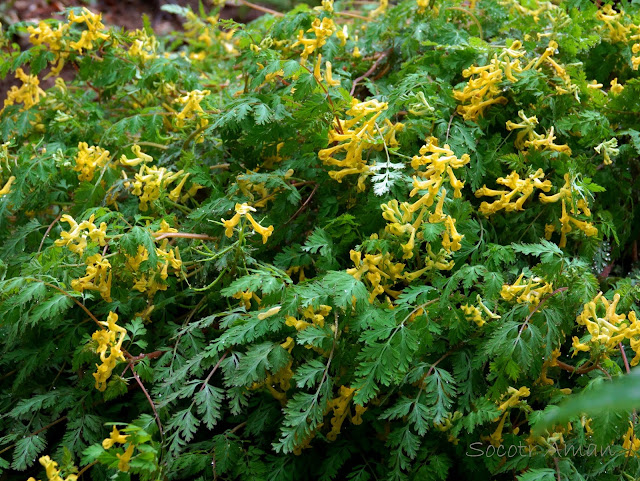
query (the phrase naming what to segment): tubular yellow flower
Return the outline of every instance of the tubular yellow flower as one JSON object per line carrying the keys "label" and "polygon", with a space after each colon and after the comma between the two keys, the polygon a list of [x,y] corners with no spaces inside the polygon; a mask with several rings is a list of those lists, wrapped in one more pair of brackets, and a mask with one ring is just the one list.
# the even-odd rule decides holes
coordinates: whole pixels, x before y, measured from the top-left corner
{"label": "tubular yellow flower", "polygon": [[624,89],[624,86],[618,83],[618,80],[616,76],[610,83],[610,88],[609,92],[615,95],[621,94]]}
{"label": "tubular yellow flower", "polygon": [[110,152],[98,146],[93,146],[89,147],[87,143],[81,141],[78,145],[78,152],[75,158],[76,165],[73,170],[79,172],[81,172],[77,178],[81,181],[85,181],[89,182],[93,180],[94,174],[96,168],[102,168],[109,160]]}
{"label": "tubular yellow flower", "polygon": [[132,159],[128,159],[124,153],[120,159],[120,164],[127,166],[134,167],[144,162],[152,162],[154,158],[142,152],[140,145],[135,144],[130,148],[136,157]]}
{"label": "tubular yellow flower", "polygon": [[[178,101],[184,105],[183,110],[176,115],[176,127],[183,127],[185,120],[196,118],[196,113],[205,113],[200,104],[205,97],[211,93],[209,90],[194,90],[189,92],[184,96],[178,98]],[[200,118],[199,123],[199,127],[203,127],[208,124],[208,120],[204,118]]]}
{"label": "tubular yellow flower", "polygon": [[110,432],[110,437],[102,441],[102,445],[105,450],[110,449],[115,443],[124,444],[129,436],[120,434],[119,430],[114,426],[111,433]]}
{"label": "tubular yellow flower", "polygon": [[15,176],[10,176],[9,178],[0,191],[0,197],[11,193],[11,187],[16,178]]}
{"label": "tubular yellow flower", "polygon": [[263,244],[265,244],[267,240],[274,231],[274,227],[270,226],[266,228],[257,223],[250,213],[256,211],[255,207],[250,206],[246,203],[241,204],[236,204],[235,209],[236,213],[230,220],[221,219],[225,228],[225,235],[230,238],[233,234],[233,230],[238,224],[242,216],[245,216],[251,224],[254,231],[262,235]]}
{"label": "tubular yellow flower", "polygon": [[119,459],[118,466],[118,470],[125,472],[129,471],[130,467],[129,462],[132,456],[134,449],[134,445],[130,443],[123,454],[116,453],[117,458]]}

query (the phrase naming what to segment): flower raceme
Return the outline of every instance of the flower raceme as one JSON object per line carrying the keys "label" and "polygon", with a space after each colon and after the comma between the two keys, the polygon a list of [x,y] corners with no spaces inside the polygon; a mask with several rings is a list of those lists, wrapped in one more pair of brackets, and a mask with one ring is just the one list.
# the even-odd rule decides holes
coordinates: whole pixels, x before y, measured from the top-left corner
{"label": "flower raceme", "polygon": [[94,174],[96,168],[102,168],[109,160],[110,153],[109,151],[97,146],[93,146],[89,147],[87,143],[81,141],[78,145],[78,152],[75,158],[76,165],[73,170],[79,172],[78,179],[81,181],[91,182],[93,180]]}
{"label": "flower raceme", "polygon": [[[203,115],[204,111],[200,104],[206,96],[210,94],[210,90],[193,90],[183,96],[178,98],[178,102],[184,105],[183,109],[178,113],[176,115],[176,120],[175,122],[176,126],[180,128],[184,126],[186,120],[194,119],[198,113]],[[199,118],[198,128],[202,128],[208,125],[208,119],[201,116]]]}
{"label": "flower raceme", "polygon": [[4,101],[4,108],[0,112],[1,113],[8,106],[13,105],[16,103],[23,103],[24,107],[22,110],[28,109],[39,103],[40,99],[46,97],[46,93],[39,87],[39,80],[37,76],[33,75],[27,75],[22,68],[18,68],[15,73],[15,77],[22,81],[22,85],[18,87],[14,85],[7,93],[7,97]]}
{"label": "flower raceme", "polygon": [[541,300],[542,295],[553,293],[553,285],[538,277],[532,277],[523,283],[524,273],[522,273],[512,285],[504,284],[500,293],[502,298],[507,301],[511,301],[515,299],[517,303],[529,303],[531,311],[535,310]]}
{"label": "flower raceme", "polygon": [[571,156],[571,149],[566,145],[559,145],[554,143],[555,138],[553,126],[547,133],[546,136],[535,132],[535,126],[539,123],[536,116],[527,117],[521,109],[518,114],[522,121],[518,124],[507,120],[506,127],[508,131],[518,130],[515,143],[516,148],[523,150],[532,147],[536,150],[549,150],[566,154]]}
{"label": "flower raceme", "polygon": [[[97,365],[97,371],[93,375],[95,379],[95,387],[100,391],[104,391],[107,386],[107,382],[118,361],[126,361],[122,349],[122,344],[127,333],[126,329],[117,325],[118,315],[110,311],[107,320],[98,323],[106,328],[94,332],[91,339],[97,343],[96,351],[100,357],[101,364]],[[107,350],[110,352],[107,357]]]}
{"label": "flower raceme", "polygon": [[[378,126],[377,120],[387,108],[389,104],[380,102],[374,99],[364,102],[352,99],[351,108],[345,112],[351,119],[335,120],[333,127],[329,134],[329,143],[337,142],[337,144],[319,151],[318,156],[324,164],[341,168],[342,169],[329,171],[329,176],[340,183],[346,175],[359,174],[357,187],[359,192],[363,192],[365,188],[364,182],[370,170],[362,155],[369,149],[382,150],[383,146],[392,147],[397,146],[396,133],[402,130],[404,126],[400,123],[393,124],[386,118],[382,126]],[[344,154],[344,159],[337,159],[338,154]]]}
{"label": "flower raceme", "polygon": [[316,38],[312,39],[304,38],[304,30],[299,30],[297,41],[291,45],[291,49],[301,45],[303,46],[303,51],[300,56],[305,60],[316,50],[326,44],[327,39],[333,35],[337,29],[332,19],[328,17],[326,17],[321,20],[318,18],[314,19],[310,28],[305,32],[313,32]]}
{"label": "flower raceme", "polygon": [[103,258],[101,254],[98,253],[91,256],[87,257],[86,262],[87,266],[85,276],[71,281],[71,286],[75,291],[82,292],[86,290],[94,290],[99,292],[103,299],[107,302],[111,302],[111,289],[112,281],[111,264],[107,259]]}
{"label": "flower raceme", "polygon": [[486,187],[486,185],[476,191],[475,196],[480,197],[487,196],[500,198],[491,203],[485,201],[481,203],[479,211],[486,216],[491,215],[503,209],[508,212],[525,210],[523,208],[524,202],[529,198],[535,189],[539,189],[547,193],[551,189],[552,185],[549,180],[542,181],[545,175],[542,169],[537,170],[526,178],[521,179],[518,173],[514,171],[505,178],[501,177],[496,180],[497,183],[505,186],[512,190],[497,190]]}
{"label": "flower raceme", "polygon": [[[597,236],[598,230],[589,222],[577,219],[575,215],[583,215],[587,217],[591,217],[591,212],[585,199],[581,198],[574,203],[570,174],[566,173],[564,177],[565,183],[558,193],[551,195],[540,194],[539,198],[542,203],[553,203],[561,201],[562,209],[562,213],[559,219],[561,226],[561,238],[558,247],[565,247],[567,240],[566,234],[573,230],[572,225],[582,231],[588,236]],[[549,229],[545,228],[545,237],[549,240],[555,229],[551,227]],[[567,212],[567,203],[571,207]]]}
{"label": "flower raceme", "polygon": [[88,220],[82,221],[79,225],[69,214],[64,214],[61,218],[61,222],[65,222],[69,224],[69,230],[61,232],[61,238],[57,240],[53,243],[57,246],[64,246],[68,247],[70,251],[82,256],[87,246],[87,237],[101,246],[106,246],[106,234],[107,224],[103,221],[98,228],[94,223],[95,216],[93,213]]}
{"label": "flower raceme", "polygon": [[[127,443],[129,436],[121,434],[118,429],[114,426],[110,436],[102,441],[102,446],[105,450],[109,450],[116,444],[123,444]],[[118,471],[126,472],[130,470],[129,462],[132,456],[135,447],[133,443],[129,443],[129,444],[123,453],[116,453],[116,457],[119,459],[118,466]]]}
{"label": "flower raceme", "polygon": [[266,228],[262,226],[255,220],[251,214],[251,212],[256,212],[256,209],[246,203],[235,205],[235,214],[230,220],[221,219],[225,228],[225,235],[230,238],[233,234],[233,229],[239,224],[241,219],[243,216],[249,220],[254,231],[258,233],[262,236],[263,244],[266,244],[268,238],[270,237],[274,230],[273,225]]}
{"label": "flower raceme", "polygon": [[621,296],[616,292],[611,302],[600,292],[593,300],[585,304],[582,312],[576,319],[577,324],[586,326],[589,335],[582,343],[576,335],[573,339],[574,357],[579,351],[592,352],[597,352],[601,347],[606,355],[617,348],[620,343],[627,338],[630,342],[630,346],[637,355],[631,360],[630,365],[634,366],[640,363],[640,323],[637,318],[635,311],[630,311],[628,315],[615,313]]}
{"label": "flower raceme", "polygon": [[[45,469],[45,471],[48,481],[77,481],[77,475],[73,474],[70,474],[65,478],[62,477],[58,468],[58,463],[54,461],[47,455],[39,458],[39,462]],[[34,477],[30,477],[27,481],[36,481]]]}

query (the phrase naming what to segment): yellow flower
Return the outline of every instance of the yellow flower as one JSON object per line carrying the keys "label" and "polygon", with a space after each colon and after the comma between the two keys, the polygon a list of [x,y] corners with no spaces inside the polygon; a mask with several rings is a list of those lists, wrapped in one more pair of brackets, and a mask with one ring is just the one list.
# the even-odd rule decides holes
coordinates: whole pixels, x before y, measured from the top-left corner
{"label": "yellow flower", "polygon": [[[194,90],[181,97],[177,100],[184,105],[183,110],[176,115],[176,127],[183,127],[185,121],[194,118],[197,113],[205,113],[200,104],[205,97],[210,94],[209,90]],[[208,120],[204,118],[200,118],[199,127],[203,127],[208,124]]]}
{"label": "yellow flower", "polygon": [[[558,246],[562,248],[566,246],[567,239],[566,234],[572,231],[572,224],[588,236],[594,236],[598,234],[598,230],[589,222],[576,219],[574,216],[582,214],[587,217],[592,216],[585,199],[581,198],[575,203],[575,207],[573,207],[574,200],[571,179],[569,173],[564,175],[565,183],[558,193],[553,195],[539,194],[540,201],[544,203],[553,203],[561,200],[562,210],[562,214],[559,220],[562,225],[561,230],[561,239]],[[572,208],[567,212],[567,203]]]}
{"label": "yellow flower", "polygon": [[530,310],[533,310],[541,302],[541,297],[545,294],[551,294],[553,291],[553,285],[538,277],[533,277],[522,284],[524,273],[522,273],[512,285],[504,284],[501,290],[501,297],[507,301],[511,301],[515,299],[517,303],[526,303],[530,304]]}
{"label": "yellow flower", "polygon": [[628,457],[633,456],[637,456],[636,452],[640,450],[640,440],[635,436],[633,423],[629,420],[629,427],[627,431],[623,437],[623,442],[622,446],[624,450],[626,450],[625,456]]}
{"label": "yellow flower", "polygon": [[611,140],[601,142],[598,146],[597,145],[594,149],[598,154],[602,153],[604,158],[604,164],[608,165],[612,164],[612,159],[610,158],[619,155],[618,142],[616,138],[609,139]]}
{"label": "yellow flower", "polygon": [[136,255],[135,257],[126,254],[127,261],[126,263],[129,268],[134,272],[138,271],[142,262],[146,261],[149,257],[149,253],[147,249],[143,246],[139,244]]}
{"label": "yellow flower", "polygon": [[[364,102],[360,102],[356,99],[352,99],[350,109],[345,113],[352,118],[335,120],[333,128],[329,133],[329,143],[337,143],[336,145],[320,150],[317,157],[326,165],[336,166],[342,169],[329,171],[329,176],[335,180],[341,183],[345,176],[359,174],[357,190],[361,192],[365,189],[364,182],[370,170],[363,156],[369,149],[382,150],[385,144],[389,147],[394,147],[399,144],[394,136],[405,127],[400,123],[393,124],[387,118],[381,126],[377,125],[376,121],[388,107],[388,103],[382,103],[374,99]],[[344,159],[337,159],[338,156],[342,157],[344,153]],[[383,140],[384,144],[379,141]]]}
{"label": "yellow flower", "polygon": [[136,157],[132,159],[128,159],[124,153],[120,158],[120,162],[122,165],[134,167],[144,162],[149,162],[154,161],[152,157],[142,152],[140,145],[135,144],[130,148]]}
{"label": "yellow flower", "polygon": [[130,443],[123,454],[116,453],[116,455],[119,460],[118,465],[118,469],[123,472],[126,472],[130,470],[129,462],[132,456],[134,449],[134,445]]}
{"label": "yellow flower", "polygon": [[485,321],[482,317],[480,310],[477,307],[467,304],[461,306],[461,310],[464,312],[466,320],[471,322],[472,321],[476,323],[478,327],[482,327],[485,323]]}
{"label": "yellow flower", "polygon": [[256,211],[255,207],[250,206],[246,203],[241,204],[236,204],[235,209],[236,214],[230,220],[221,219],[225,228],[225,235],[230,238],[233,234],[233,230],[238,224],[242,216],[245,216],[251,224],[254,231],[262,235],[263,243],[264,245],[274,230],[274,226],[270,226],[266,228],[257,223],[250,213]]}
{"label": "yellow flower", "polygon": [[331,420],[332,429],[327,435],[327,439],[330,441],[335,441],[341,430],[342,423],[349,413],[348,406],[355,393],[355,388],[349,388],[345,386],[341,386],[339,390],[339,396],[330,401],[329,402],[327,408],[333,411],[333,416]]}
{"label": "yellow flower", "polygon": [[259,320],[263,320],[267,318],[271,317],[275,315],[281,310],[281,306],[275,306],[264,312],[259,313],[257,317],[258,317]]}
{"label": "yellow flower", "polygon": [[119,430],[114,426],[111,433],[109,438],[103,440],[102,445],[105,450],[110,449],[115,443],[124,444],[129,436],[120,434]]}
{"label": "yellow flower", "polygon": [[9,178],[0,191],[0,197],[11,193],[11,187],[16,178],[15,176],[10,176]]}
{"label": "yellow flower", "polygon": [[610,93],[616,95],[620,94],[624,90],[624,86],[618,83],[617,78],[616,76],[610,83]]}

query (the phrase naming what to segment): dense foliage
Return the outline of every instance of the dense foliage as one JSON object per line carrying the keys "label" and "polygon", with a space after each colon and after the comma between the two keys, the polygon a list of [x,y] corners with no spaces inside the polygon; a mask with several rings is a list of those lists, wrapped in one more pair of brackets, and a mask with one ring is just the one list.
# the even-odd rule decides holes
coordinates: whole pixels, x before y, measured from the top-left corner
{"label": "dense foliage", "polygon": [[[0,41],[0,75],[17,78],[0,111],[0,466],[0,479],[118,479],[322,480],[563,479],[637,479],[640,473],[637,414],[613,409],[574,413],[569,420],[532,433],[537,421],[565,399],[619,377],[640,361],[637,254],[640,133],[640,11],[636,5],[598,6],[590,2],[474,1],[324,2],[316,8],[301,5],[285,15],[274,12],[246,25],[218,19],[219,6],[197,12],[175,6],[164,7],[184,19],[184,31],[157,39],[147,21],[143,31],[106,29],[97,13],[72,8],[55,20],[5,26]],[[28,50],[12,43],[17,34],[30,41]],[[39,84],[44,77],[56,80],[45,92]]]}

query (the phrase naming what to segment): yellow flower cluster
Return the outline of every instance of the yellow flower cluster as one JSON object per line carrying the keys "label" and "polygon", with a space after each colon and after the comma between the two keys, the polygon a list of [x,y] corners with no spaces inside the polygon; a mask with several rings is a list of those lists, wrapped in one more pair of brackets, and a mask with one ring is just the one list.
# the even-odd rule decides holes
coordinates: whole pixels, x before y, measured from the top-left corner
{"label": "yellow flower cluster", "polygon": [[515,299],[517,303],[526,303],[530,304],[530,310],[534,310],[541,300],[541,297],[545,294],[551,294],[553,291],[553,285],[538,277],[532,277],[523,284],[524,273],[522,273],[512,285],[504,284],[501,290],[501,297],[507,301],[511,301]]}
{"label": "yellow flower cluster", "polygon": [[[56,76],[60,73],[69,54],[69,49],[77,50],[81,55],[83,49],[92,50],[94,42],[100,39],[105,40],[109,39],[109,35],[101,31],[105,28],[101,21],[101,14],[95,14],[83,7],[81,15],[77,15],[73,12],[70,12],[67,23],[58,22],[55,29],[48,23],[44,21],[40,21],[37,27],[29,26],[26,28],[30,35],[29,39],[32,44],[37,45],[46,44],[50,51],[56,55],[54,60],[57,64],[47,76]],[[76,42],[69,42],[68,47],[65,37],[73,24],[85,24],[86,30],[82,31],[80,39]]]}
{"label": "yellow flower cluster", "polygon": [[612,164],[612,157],[616,157],[619,153],[618,142],[616,138],[609,139],[611,140],[601,142],[598,146],[597,145],[594,149],[598,154],[602,154],[604,158],[603,165],[608,165]]}
{"label": "yellow flower cluster", "polygon": [[[122,435],[116,427],[114,426],[109,438],[104,439],[102,443],[103,448],[106,450],[110,449],[115,444],[125,444],[127,441],[128,435]],[[123,454],[116,453],[117,458],[119,459],[118,466],[118,471],[127,472],[130,468],[129,463],[135,447],[132,443],[130,443]]]}
{"label": "yellow flower cluster", "polygon": [[505,394],[502,395],[501,399],[505,397],[507,394],[511,396],[499,405],[498,409],[504,413],[501,418],[497,428],[488,438],[492,445],[497,446],[502,442],[502,434],[509,409],[517,406],[522,402],[521,398],[525,398],[530,395],[530,391],[528,387],[524,386],[519,389],[516,389],[510,386]]}
{"label": "yellow flower cluster", "polygon": [[85,276],[71,281],[71,286],[75,291],[82,292],[85,290],[97,290],[105,301],[111,302],[111,291],[112,273],[110,272],[111,264],[107,259],[103,258],[101,254],[97,254],[87,257],[86,262],[87,266]]}
{"label": "yellow flower cluster", "polygon": [[330,17],[326,17],[321,20],[317,17],[312,23],[311,28],[306,31],[309,32],[313,32],[316,38],[312,39],[308,39],[304,37],[304,30],[299,30],[297,41],[290,46],[293,48],[302,45],[304,49],[300,56],[305,60],[317,49],[321,48],[326,42],[328,38],[338,29]]}
{"label": "yellow flower cluster", "polygon": [[[570,176],[568,173],[564,175],[565,183],[558,193],[548,196],[541,193],[539,196],[540,201],[544,203],[553,203],[560,200],[562,204],[562,214],[559,220],[562,225],[561,230],[561,239],[558,245],[561,248],[566,246],[566,234],[572,231],[572,224],[588,236],[596,236],[599,232],[591,223],[577,219],[573,216],[582,214],[587,217],[591,217],[591,212],[585,199],[581,198],[574,204]],[[549,240],[554,230],[553,225],[545,230],[545,237]],[[567,203],[572,207],[567,212]]]}
{"label": "yellow flower cluster", "polygon": [[134,158],[130,159],[124,154],[120,157],[120,163],[125,166],[134,167],[144,162],[149,162],[154,161],[152,157],[142,152],[140,145],[134,144],[131,149],[135,156]]}
{"label": "yellow flower cluster", "polygon": [[18,87],[14,85],[7,93],[7,97],[4,101],[4,106],[0,113],[8,106],[13,105],[17,102],[25,104],[22,110],[30,108],[39,102],[41,98],[45,97],[46,93],[39,87],[39,79],[34,75],[27,75],[21,68],[17,68],[15,76],[16,78],[22,81],[22,85]]}
{"label": "yellow flower cluster", "polygon": [[97,146],[93,146],[89,147],[87,143],[81,141],[78,145],[78,151],[75,160],[76,164],[73,170],[81,173],[77,176],[79,180],[89,182],[93,180],[94,174],[96,168],[102,168],[109,160],[110,153],[109,151]]}
{"label": "yellow flower cluster", "polygon": [[83,7],[81,15],[76,15],[72,10],[70,13],[68,19],[70,24],[84,24],[87,29],[82,31],[79,41],[75,42],[70,42],[69,46],[81,54],[83,48],[89,50],[93,49],[93,42],[94,42],[100,39],[105,40],[109,39],[109,35],[101,32],[105,27],[101,21],[102,15],[93,13],[85,7]]}
{"label": "yellow flower cluster", "polygon": [[486,323],[482,315],[482,311],[491,319],[499,319],[501,316],[493,313],[483,302],[479,294],[476,299],[480,308],[469,304],[461,305],[461,309],[465,315],[465,318],[470,322],[475,322],[478,327],[482,327]]}
{"label": "yellow flower cluster", "polygon": [[[446,143],[443,148],[438,146],[438,140],[434,137],[430,137],[424,146],[420,147],[419,154],[412,157],[411,167],[417,172],[417,177],[413,175],[413,188],[410,194],[410,198],[422,191],[428,191],[418,201],[411,205],[410,210],[415,213],[423,206],[429,207],[434,204],[437,194],[442,194],[438,204],[444,201],[444,193],[440,190],[446,180],[454,191],[453,197],[460,199],[462,195],[461,190],[464,186],[464,182],[459,180],[455,175],[453,169],[461,168],[470,162],[470,156],[464,153],[459,159]],[[426,166],[426,170],[422,171],[420,169]]]}
{"label": "yellow flower cluster", "polygon": [[513,73],[522,71],[519,58],[524,56],[525,52],[521,49],[521,42],[517,41],[512,44],[511,48],[504,48],[500,55],[496,54],[487,66],[473,66],[463,70],[462,76],[470,79],[462,91],[453,90],[454,99],[461,103],[456,110],[467,120],[476,120],[483,115],[485,110],[490,106],[496,104],[503,104],[507,103],[507,98],[501,95],[502,90],[499,85],[504,76],[511,82],[517,81]]}
{"label": "yellow flower cluster", "polygon": [[[517,82],[515,74],[532,69],[538,69],[543,64],[550,66],[558,77],[563,80],[564,86],[557,84],[555,89],[560,93],[573,93],[578,96],[578,87],[572,83],[566,69],[552,58],[558,47],[557,41],[550,40],[548,46],[542,54],[529,62],[525,67],[521,65],[520,60],[525,54],[520,41],[513,42],[510,48],[504,48],[500,54],[495,54],[488,66],[473,66],[463,71],[463,77],[470,78],[463,91],[453,91],[454,98],[461,103],[457,110],[465,120],[475,120],[483,116],[485,109],[494,104],[506,104],[507,98],[501,95],[502,91],[500,84],[504,77],[511,82]],[[548,138],[553,137],[553,131],[550,131]],[[545,141],[551,143],[552,139]]]}
{"label": "yellow flower cluster", "polygon": [[[403,203],[404,213],[401,218],[408,218],[409,214],[419,211],[418,219],[411,225],[411,229],[404,227],[404,232],[418,229],[426,212],[426,208],[432,206],[438,194],[440,195],[434,211],[428,218],[429,223],[437,223],[444,222],[445,228],[442,245],[447,254],[459,250],[463,236],[458,233],[455,226],[455,219],[443,213],[443,207],[447,192],[443,185],[446,179],[453,189],[453,197],[458,198],[462,197],[461,190],[464,186],[464,182],[459,180],[455,175],[453,169],[458,169],[469,163],[470,159],[469,154],[463,154],[459,159],[446,143],[443,147],[438,147],[438,140],[432,136],[420,150],[419,154],[412,158],[411,165],[418,175],[413,177],[413,188],[410,194],[410,198],[423,191],[427,191],[417,201],[412,204]],[[387,211],[382,216],[398,225],[399,213],[396,206],[390,203],[382,209]],[[408,245],[403,247],[407,259],[413,255],[408,253],[408,248],[412,248],[413,236]],[[426,165],[426,171],[419,170]]]}
{"label": "yellow flower cluster", "polygon": [[[332,429],[327,435],[327,440],[331,441],[335,441],[339,433],[340,433],[342,424],[348,415],[350,415],[349,405],[355,393],[356,389],[354,388],[349,388],[345,386],[341,386],[339,390],[339,396],[329,401],[326,411],[333,410],[331,422]],[[350,416],[351,424],[358,425],[362,423],[362,415],[368,408],[355,404],[355,414]]]}
{"label": "yellow flower cluster", "polygon": [[629,457],[633,456],[636,457],[638,456],[637,452],[640,451],[640,439],[635,435],[634,431],[634,427],[633,423],[629,420],[629,427],[624,436],[623,437],[623,441],[622,448],[626,451],[625,456]]}
{"label": "yellow flower cluster", "polygon": [[640,66],[640,56],[636,55],[640,52],[640,43],[637,41],[640,40],[640,26],[633,23],[627,23],[626,20],[631,20],[622,9],[616,11],[611,4],[605,4],[596,14],[596,18],[603,23],[601,31],[601,35],[606,39],[615,42],[627,43],[629,39],[635,42],[632,47],[633,57],[632,55],[632,69],[637,70]]}
{"label": "yellow flower cluster", "polygon": [[[110,311],[107,321],[98,322],[106,328],[93,332],[92,339],[98,343],[96,350],[100,357],[101,365],[97,365],[97,372],[93,374],[95,381],[95,386],[100,392],[105,391],[107,386],[107,382],[118,361],[125,361],[124,355],[121,349],[124,338],[127,332],[125,328],[117,325],[118,315]],[[106,355],[108,349],[109,351],[109,356]]]}
{"label": "yellow flower cluster", "polygon": [[398,281],[404,279],[403,271],[406,264],[392,262],[390,253],[380,254],[366,254],[362,260],[362,253],[354,250],[350,250],[350,259],[356,264],[354,268],[347,269],[347,273],[359,280],[366,274],[366,278],[370,283],[372,287],[369,298],[369,302],[373,303],[375,298],[379,295],[385,292],[395,298],[399,293],[390,289]]}
{"label": "yellow flower cluster", "polygon": [[[167,280],[169,265],[173,268],[176,275],[178,275],[182,266],[182,262],[180,256],[178,247],[168,249],[168,239],[164,239],[160,247],[155,249],[156,254],[158,258],[155,271],[137,276],[133,288],[142,293],[146,292],[150,299],[155,295],[158,290],[167,290],[167,284],[163,282],[159,282],[158,277],[163,281]],[[138,249],[135,257],[127,255],[127,265],[133,272],[137,273],[142,262],[148,260],[149,256],[149,252],[145,247],[140,245]],[[167,229],[162,232],[177,232],[177,229],[169,229],[167,224],[163,221]]]}
{"label": "yellow flower cluster", "polygon": [[129,55],[133,57],[141,59],[143,61],[147,61],[156,57],[157,41],[156,37],[153,35],[148,35],[145,30],[136,30],[133,34],[134,38],[135,38],[129,50]]}
{"label": "yellow flower cluster", "polygon": [[522,109],[517,113],[523,122],[515,123],[507,120],[506,127],[508,131],[519,130],[514,145],[520,150],[524,150],[532,146],[535,150],[546,149],[571,155],[571,149],[566,145],[558,145],[553,142],[556,138],[554,134],[554,127],[551,127],[546,136],[535,132],[535,126],[539,123],[536,116],[527,117]]}
{"label": "yellow flower cluster", "polygon": [[490,189],[485,185],[474,193],[476,197],[490,196],[500,198],[491,203],[483,201],[480,206],[479,211],[487,217],[503,209],[509,212],[523,210],[523,204],[531,195],[536,188],[548,193],[552,186],[549,180],[542,181],[545,175],[542,169],[537,170],[526,178],[521,179],[518,173],[514,171],[505,178],[501,177],[496,180],[498,184],[503,185],[511,189],[511,191]]}
{"label": "yellow flower cluster", "polygon": [[106,234],[107,224],[103,221],[98,229],[94,223],[95,214],[92,214],[88,220],[83,221],[79,224],[69,215],[66,214],[61,217],[61,222],[65,222],[69,224],[69,231],[63,231],[60,238],[53,243],[57,246],[64,246],[68,247],[70,251],[82,256],[87,246],[87,235],[93,242],[97,242],[101,246],[106,246]]}
{"label": "yellow flower cluster", "polygon": [[[54,461],[47,455],[39,458],[39,462],[45,469],[46,474],[48,481],[77,481],[78,476],[74,474],[70,474],[65,478],[62,477],[58,468],[58,463]],[[27,481],[36,481],[34,477],[30,477]]]}
{"label": "yellow flower cluster", "polygon": [[267,228],[260,225],[253,217],[250,213],[256,211],[255,207],[250,206],[246,203],[235,205],[235,214],[230,220],[221,219],[225,228],[225,235],[230,238],[233,234],[233,230],[239,223],[242,216],[246,217],[252,225],[253,230],[262,236],[263,244],[266,244],[267,240],[273,232],[274,228],[272,225]]}
{"label": "yellow flower cluster", "polygon": [[[205,113],[200,104],[205,97],[210,94],[210,90],[194,90],[179,98],[178,97],[178,102],[184,105],[183,109],[176,115],[176,126],[180,128],[184,126],[185,120],[190,120],[196,117],[196,112],[201,114]],[[200,115],[197,127],[202,128],[208,125],[208,120]]]}
{"label": "yellow flower cluster", "polygon": [[314,76],[320,84],[324,79],[327,85],[333,87],[340,86],[340,81],[333,78],[332,69],[332,65],[330,61],[325,62],[325,73],[323,78],[321,71],[322,54],[319,53],[317,56],[316,63],[314,69]]}
{"label": "yellow flower cluster", "polygon": [[[150,203],[160,199],[161,190],[165,190],[167,186],[182,176],[182,178],[178,185],[168,194],[168,198],[174,202],[178,201],[180,198],[181,191],[189,174],[184,174],[183,170],[173,173],[169,172],[165,167],[156,168],[143,163],[135,177],[133,182],[128,181],[124,183],[125,187],[132,187],[131,193],[139,197],[139,209],[144,212],[148,210]],[[123,177],[127,178],[123,171]]]}
{"label": "yellow flower cluster", "polygon": [[[630,311],[628,315],[615,313],[616,309],[621,297],[617,292],[610,303],[600,292],[593,300],[585,304],[582,313],[577,317],[576,322],[587,327],[590,337],[586,344],[580,342],[577,336],[573,337],[574,356],[580,351],[588,352],[599,347],[609,350],[615,349],[622,340],[629,339],[631,348],[637,354],[630,363],[633,367],[640,362],[640,326],[634,310]],[[597,310],[604,311],[604,315],[600,317]]]}
{"label": "yellow flower cluster", "polygon": [[[347,175],[359,174],[357,188],[360,193],[366,188],[364,182],[369,172],[369,167],[363,157],[363,153],[372,148],[380,151],[384,145],[377,140],[382,133],[382,140],[387,147],[395,147],[399,145],[396,139],[396,133],[402,130],[404,126],[400,123],[393,124],[386,118],[382,126],[377,125],[376,120],[388,107],[388,103],[382,103],[374,99],[365,102],[361,102],[354,98],[351,104],[351,108],[345,112],[352,118],[343,120],[335,120],[333,128],[329,133],[329,143],[337,142],[338,144],[319,151],[318,156],[325,164],[339,167],[343,170],[329,172],[330,177],[339,182]],[[344,152],[345,158],[341,160],[336,159],[334,155]]]}
{"label": "yellow flower cluster", "polygon": [[315,325],[319,327],[324,327],[325,318],[329,315],[332,309],[331,306],[325,305],[320,305],[317,310],[312,307],[314,306],[309,306],[302,310],[302,315],[310,321],[299,320],[292,316],[286,316],[285,325],[293,327],[298,331],[303,330],[310,326]]}
{"label": "yellow flower cluster", "polygon": [[609,4],[605,4],[596,14],[596,18],[604,23],[601,35],[606,38],[614,42],[625,42],[630,32],[630,28],[623,24],[625,18],[625,14],[623,10],[617,11]]}

